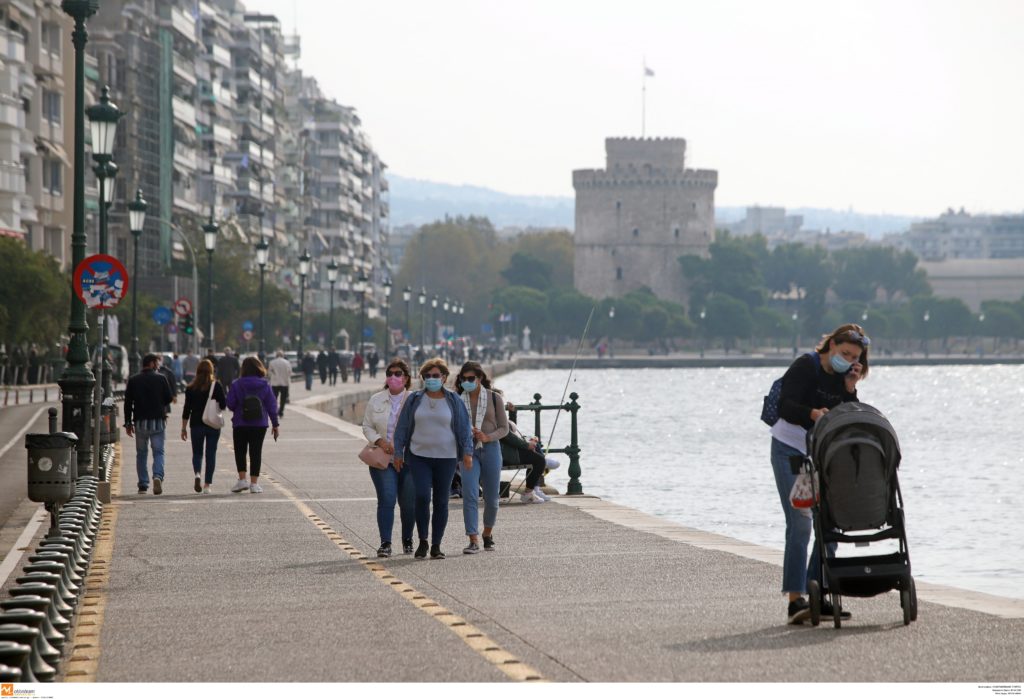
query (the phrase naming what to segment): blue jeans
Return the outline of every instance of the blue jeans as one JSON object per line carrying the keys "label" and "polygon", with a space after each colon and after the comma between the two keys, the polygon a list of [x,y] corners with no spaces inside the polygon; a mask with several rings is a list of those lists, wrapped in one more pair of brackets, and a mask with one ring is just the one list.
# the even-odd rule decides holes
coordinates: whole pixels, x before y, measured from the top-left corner
{"label": "blue jeans", "polygon": [[464,522],[467,536],[475,536],[479,534],[479,506],[477,494],[482,481],[485,507],[483,520],[485,529],[491,529],[496,521],[499,499],[501,466],[502,462],[499,441],[484,443],[481,448],[475,449],[473,455],[473,468],[467,470],[463,464],[458,464],[462,480],[463,510]]}
{"label": "blue jeans", "polygon": [[313,382],[313,375],[312,371],[304,374],[306,390],[311,390]]}
{"label": "blue jeans", "polygon": [[213,476],[216,464],[216,452],[221,430],[212,428],[203,423],[199,425],[191,427],[193,471],[198,478],[202,469],[204,450],[206,462],[205,484],[210,485],[213,481]]}
{"label": "blue jeans", "polygon": [[[432,525],[431,540],[432,545],[440,545],[447,524],[450,487],[456,470],[457,458],[443,459],[420,457],[408,450],[408,458],[403,468],[410,468],[415,486],[415,517],[417,531],[420,539],[427,539],[428,525]],[[433,515],[429,508],[433,499]]]}
{"label": "blue jeans", "polygon": [[[782,592],[787,593],[805,593],[807,580],[821,580],[821,562],[818,544],[816,537],[812,549],[809,563],[807,563],[807,548],[813,528],[813,518],[791,506],[789,496],[796,478],[791,469],[789,457],[793,455],[800,456],[801,452],[773,438],[771,445],[771,461],[779,494],[786,520]],[[834,554],[835,544],[830,544],[828,549]]]}
{"label": "blue jeans", "polygon": [[394,509],[397,501],[399,507],[403,541],[412,540],[415,521],[415,485],[408,466],[397,472],[391,463],[386,469],[368,468],[377,494],[377,521],[381,542],[391,542],[394,519]]}
{"label": "blue jeans", "polygon": [[149,488],[149,474],[147,463],[149,449],[151,446],[153,453],[153,478],[163,480],[164,476],[165,444],[165,420],[138,420],[135,425],[136,461],[139,488]]}

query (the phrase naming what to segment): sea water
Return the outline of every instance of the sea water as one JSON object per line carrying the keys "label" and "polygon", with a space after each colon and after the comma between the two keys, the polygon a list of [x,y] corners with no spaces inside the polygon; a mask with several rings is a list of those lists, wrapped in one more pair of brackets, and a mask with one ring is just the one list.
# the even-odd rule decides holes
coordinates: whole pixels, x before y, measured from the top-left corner
{"label": "sea water", "polygon": [[[781,550],[784,543],[784,519],[769,459],[770,429],[759,420],[763,396],[784,368],[724,368],[716,369],[631,369],[577,370],[567,388],[579,394],[579,435],[583,491],[688,526]],[[917,580],[1024,599],[1024,438],[1024,366],[933,366],[923,367],[873,367],[858,389],[860,400],[877,408],[890,420],[901,442],[902,460],[898,475],[903,497],[913,574]],[[566,385],[568,370],[515,371],[495,382],[512,402],[526,404],[541,392],[543,404],[558,404]],[[549,444],[562,447],[569,442],[570,414],[562,411]],[[559,454],[562,467],[548,476],[548,482],[565,492],[568,458]],[[543,412],[542,437],[548,442],[554,422],[554,412]],[[533,415],[524,413],[518,420],[524,432],[533,432]]]}

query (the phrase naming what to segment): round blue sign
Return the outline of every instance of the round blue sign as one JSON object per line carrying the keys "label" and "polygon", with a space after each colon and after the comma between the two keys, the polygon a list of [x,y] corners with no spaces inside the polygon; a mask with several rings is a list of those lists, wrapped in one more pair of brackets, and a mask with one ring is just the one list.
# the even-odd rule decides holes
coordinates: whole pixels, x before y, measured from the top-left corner
{"label": "round blue sign", "polygon": [[160,325],[164,325],[170,322],[173,317],[173,312],[169,308],[161,306],[154,309],[152,316],[154,322]]}
{"label": "round blue sign", "polygon": [[254,327],[252,322],[247,320],[243,322],[242,327],[243,331],[251,331],[255,328]]}

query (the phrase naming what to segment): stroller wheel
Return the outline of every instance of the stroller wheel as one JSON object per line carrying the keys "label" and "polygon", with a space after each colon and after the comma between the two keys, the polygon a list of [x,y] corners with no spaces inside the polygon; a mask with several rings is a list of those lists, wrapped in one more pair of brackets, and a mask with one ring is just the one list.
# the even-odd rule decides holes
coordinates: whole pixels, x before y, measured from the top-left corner
{"label": "stroller wheel", "polygon": [[900,591],[900,600],[903,613],[903,622],[905,626],[910,624],[911,620],[911,610],[910,591],[909,585]]}
{"label": "stroller wheel", "polygon": [[841,628],[841,598],[839,594],[835,593],[830,595],[833,609],[833,615],[834,627],[837,629]]}
{"label": "stroller wheel", "polygon": [[807,582],[807,590],[809,599],[811,626],[818,626],[820,622],[821,603],[822,599],[821,590],[818,581],[814,580]]}

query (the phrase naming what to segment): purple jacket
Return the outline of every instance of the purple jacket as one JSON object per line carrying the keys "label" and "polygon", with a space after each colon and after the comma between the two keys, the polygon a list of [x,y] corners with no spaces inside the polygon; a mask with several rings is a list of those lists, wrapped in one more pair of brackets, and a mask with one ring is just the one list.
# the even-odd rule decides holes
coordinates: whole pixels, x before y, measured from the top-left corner
{"label": "purple jacket", "polygon": [[[231,385],[227,398],[227,406],[232,412],[232,427],[268,427],[268,416],[274,427],[278,427],[278,407],[271,386],[265,378],[256,376],[246,376],[238,379]],[[247,421],[242,418],[244,398],[249,395],[255,395],[259,397],[263,405],[263,414],[260,420],[254,421]]]}

